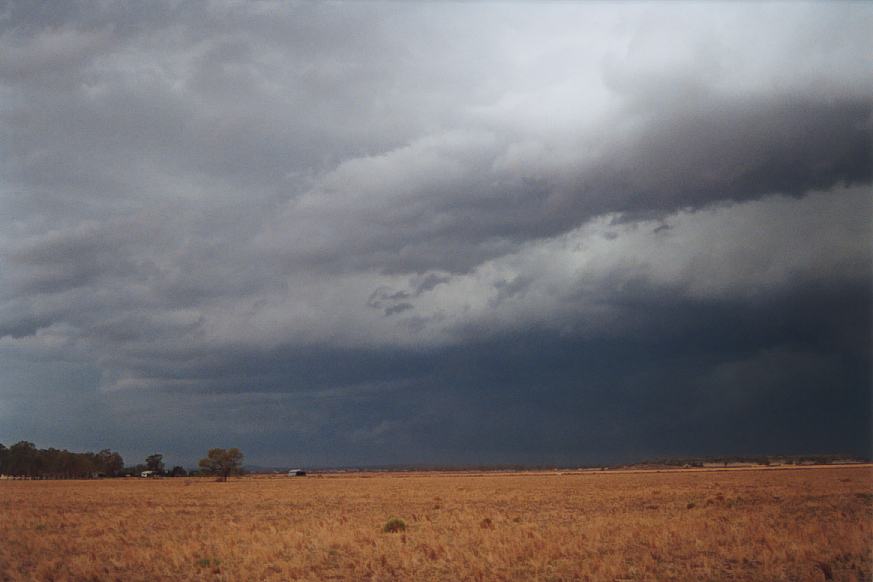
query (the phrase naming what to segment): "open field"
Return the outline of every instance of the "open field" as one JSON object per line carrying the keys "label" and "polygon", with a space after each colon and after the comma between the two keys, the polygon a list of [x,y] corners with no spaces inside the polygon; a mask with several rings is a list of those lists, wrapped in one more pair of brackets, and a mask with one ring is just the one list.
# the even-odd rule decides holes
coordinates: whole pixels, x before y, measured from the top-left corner
{"label": "open field", "polygon": [[[873,470],[870,466],[815,468],[664,472],[504,473],[457,474],[451,473],[352,474],[287,478],[245,478],[223,483],[194,479],[72,481],[0,481],[0,578],[4,580],[142,580],[151,579],[244,580],[670,580],[872,580]],[[406,520],[406,532],[386,533],[381,530],[391,515]]]}

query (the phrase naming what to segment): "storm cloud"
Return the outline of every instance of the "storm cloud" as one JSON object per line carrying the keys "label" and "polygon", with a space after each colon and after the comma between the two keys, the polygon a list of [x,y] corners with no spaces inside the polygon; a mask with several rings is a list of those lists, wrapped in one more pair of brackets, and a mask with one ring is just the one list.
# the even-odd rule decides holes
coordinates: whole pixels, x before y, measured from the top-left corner
{"label": "storm cloud", "polygon": [[0,12],[0,421],[0,443],[27,438],[42,446],[117,447],[135,457],[156,450],[188,463],[209,446],[240,445],[255,462],[283,464],[605,462],[671,454],[836,452],[870,455],[873,80],[868,73],[873,10],[862,4],[693,5],[689,4],[302,4],[229,2],[7,4]]}

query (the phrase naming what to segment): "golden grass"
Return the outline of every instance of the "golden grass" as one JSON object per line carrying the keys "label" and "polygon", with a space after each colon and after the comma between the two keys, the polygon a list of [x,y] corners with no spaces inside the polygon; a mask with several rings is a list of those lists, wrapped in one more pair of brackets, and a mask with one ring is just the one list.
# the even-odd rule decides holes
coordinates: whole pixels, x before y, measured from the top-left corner
{"label": "golden grass", "polygon": [[[301,478],[243,478],[224,483],[195,479],[79,481],[0,481],[0,578],[4,580],[141,580],[152,579],[237,580],[822,580],[871,580],[871,509],[873,505],[873,468],[865,466],[814,469],[710,471],[483,474],[433,473],[332,475]],[[382,530],[392,515],[405,521],[405,532],[387,533]]]}

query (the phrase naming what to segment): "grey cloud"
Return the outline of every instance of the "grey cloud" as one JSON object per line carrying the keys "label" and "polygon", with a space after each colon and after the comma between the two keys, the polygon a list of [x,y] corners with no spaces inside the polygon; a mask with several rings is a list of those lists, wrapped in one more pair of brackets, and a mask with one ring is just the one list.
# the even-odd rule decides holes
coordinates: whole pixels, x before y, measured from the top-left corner
{"label": "grey cloud", "polygon": [[41,319],[30,314],[15,313],[13,308],[7,310],[12,313],[8,315],[2,314],[2,325],[0,325],[0,337],[8,336],[14,338],[21,338],[34,335],[39,329],[47,327],[51,322],[51,318],[47,318]]}
{"label": "grey cloud", "polygon": [[[856,337],[838,339],[845,326],[833,326],[841,311],[850,317],[869,303],[870,284],[856,290],[812,289],[789,301],[775,297],[751,308],[741,304],[689,304],[675,297],[639,295],[637,313],[648,312],[663,319],[662,334],[603,342],[531,331],[429,352],[397,350],[279,350],[272,353],[217,354],[211,381],[192,386],[152,383],[150,389],[115,392],[100,396],[99,414],[127,419],[123,429],[106,425],[106,436],[128,451],[168,450],[188,463],[197,458],[204,439],[238,443],[252,458],[284,465],[300,454],[311,464],[402,463],[479,463],[486,462],[587,463],[626,461],[666,454],[718,454],[799,453],[841,451],[867,455],[870,422],[866,381],[870,374],[868,322],[855,321]],[[75,428],[34,429],[23,416],[3,426],[6,431],[30,431],[42,440],[82,438]],[[43,391],[38,404],[44,412],[65,406],[67,392]],[[24,402],[35,403],[32,393],[28,399],[6,400],[9,411],[23,411]],[[387,386],[384,381],[405,376],[406,382]],[[352,433],[370,437],[364,441],[349,441]],[[389,437],[388,429],[401,432],[403,439]],[[93,434],[82,443],[100,442]],[[843,350],[846,341],[858,351]],[[340,394],[334,387],[348,385]]]}
{"label": "grey cloud", "polygon": [[[0,403],[24,414],[31,405],[61,410],[78,393],[104,418],[147,417],[137,430],[160,443],[162,429],[179,434],[183,416],[161,419],[149,394],[171,407],[206,407],[200,429],[214,437],[230,409],[244,417],[235,430],[256,447],[256,423],[280,442],[286,420],[351,451],[331,422],[383,445],[391,431],[409,431],[419,445],[442,426],[449,459],[466,438],[489,444],[498,459],[501,439],[532,405],[570,438],[596,437],[573,428],[573,410],[610,435],[609,415],[626,420],[652,405],[652,418],[670,416],[653,396],[629,412],[620,403],[633,397],[632,378],[608,363],[618,352],[645,369],[654,394],[669,394],[670,374],[684,378],[677,402],[699,381],[723,392],[730,376],[771,386],[780,400],[795,377],[763,378],[768,363],[812,362],[816,378],[831,376],[854,386],[833,412],[853,402],[869,356],[862,353],[869,273],[872,90],[866,58],[873,12],[866,5],[692,6],[507,5],[303,4],[214,2],[6,4],[0,14],[0,366],[16,370],[15,381],[0,381]],[[753,332],[766,304],[793,333],[756,340],[754,353],[735,354],[716,335]],[[809,291],[828,300],[810,327],[852,353],[847,364],[805,335],[801,308],[814,307]],[[569,388],[579,368],[564,341],[606,358],[586,389]],[[647,360],[648,338],[665,336],[703,372],[696,377],[665,352]],[[524,442],[533,456],[556,446],[555,437],[539,432]],[[515,368],[501,354],[515,341],[531,350]],[[405,389],[360,397],[357,390],[400,381]],[[505,395],[499,390],[501,369],[512,369],[519,380]],[[81,443],[82,427],[43,434]],[[867,420],[857,415],[839,442],[849,442]],[[710,333],[694,322],[701,310],[715,319]],[[333,400],[314,401],[339,385],[350,389]],[[432,411],[412,421],[402,416],[409,408]],[[584,416],[587,401],[603,401],[600,412]],[[64,382],[63,365],[76,367],[76,381]],[[694,353],[691,344],[713,345],[710,355]],[[626,386],[623,398],[608,393],[611,384]],[[29,372],[26,358],[50,359]],[[394,458],[408,458],[411,450],[399,445]],[[810,387],[815,406],[828,398]],[[378,458],[377,445],[358,452]]]}
{"label": "grey cloud", "polygon": [[584,192],[628,192],[624,206],[610,209],[640,211],[667,210],[714,201],[748,199],[771,193],[801,195],[813,190],[827,190],[836,185],[867,184],[871,179],[871,115],[873,104],[870,100],[846,100],[835,102],[800,102],[796,99],[749,102],[709,96],[690,102],[683,102],[681,110],[667,113],[634,141],[606,156],[605,168],[595,170],[590,186],[581,180]]}
{"label": "grey cloud", "polygon": [[497,306],[504,301],[518,294],[523,293],[529,288],[532,282],[531,278],[527,276],[518,276],[509,281],[502,279],[495,282],[494,287],[496,291],[496,296],[489,301],[492,306]]}
{"label": "grey cloud", "polygon": [[414,309],[414,306],[410,303],[398,303],[387,307],[386,307],[384,311],[386,316],[394,315],[409,310]]}
{"label": "grey cloud", "polygon": [[429,273],[419,280],[415,286],[415,294],[418,295],[432,290],[437,287],[437,286],[451,281],[451,276],[439,275],[435,273]]}
{"label": "grey cloud", "polygon": [[[682,103],[681,109],[649,112],[642,116],[642,129],[629,137],[575,145],[593,161],[569,161],[565,169],[539,159],[506,171],[490,169],[510,144],[492,136],[436,139],[341,168],[341,186],[335,177],[310,195],[334,200],[324,208],[304,208],[293,202],[273,231],[285,230],[295,238],[281,235],[267,243],[286,248],[301,258],[396,271],[439,269],[462,272],[527,240],[559,234],[603,213],[620,212],[632,217],[657,216],[683,208],[697,208],[716,203],[753,199],[769,194],[803,195],[813,190],[826,190],[839,186],[871,183],[871,101],[865,100],[796,103],[767,99],[733,101],[710,95],[695,102]],[[307,236],[314,223],[322,230],[336,220],[341,226],[319,241],[309,249],[293,244],[297,237]],[[400,212],[387,205],[393,189],[411,193]],[[434,163],[409,175],[408,152]],[[523,173],[545,174],[551,170],[553,178],[530,181]],[[379,191],[371,191],[366,184],[374,174],[380,176]],[[454,153],[459,141],[465,141],[464,150]],[[366,207],[356,200],[366,194]]]}
{"label": "grey cloud", "polygon": [[392,289],[383,287],[376,290],[371,294],[367,301],[367,306],[372,308],[384,310],[384,316],[390,316],[414,308],[413,304],[403,301],[411,297],[411,293],[404,291],[399,291]]}

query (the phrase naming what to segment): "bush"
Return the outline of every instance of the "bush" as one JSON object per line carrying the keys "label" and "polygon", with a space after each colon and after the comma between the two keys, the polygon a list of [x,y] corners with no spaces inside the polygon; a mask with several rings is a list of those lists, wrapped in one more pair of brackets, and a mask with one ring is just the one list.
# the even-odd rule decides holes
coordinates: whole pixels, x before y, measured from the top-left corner
{"label": "bush", "polygon": [[387,533],[391,533],[402,532],[406,530],[406,524],[404,520],[398,517],[390,517],[386,523],[383,528],[383,532]]}

